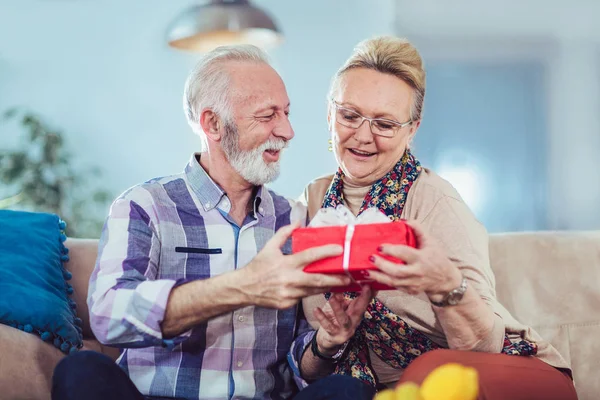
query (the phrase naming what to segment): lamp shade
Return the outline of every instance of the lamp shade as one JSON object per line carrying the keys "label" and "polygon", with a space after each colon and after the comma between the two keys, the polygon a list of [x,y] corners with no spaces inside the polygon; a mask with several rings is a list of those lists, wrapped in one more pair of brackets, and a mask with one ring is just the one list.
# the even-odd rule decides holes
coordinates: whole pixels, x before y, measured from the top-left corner
{"label": "lamp shade", "polygon": [[214,0],[204,4],[191,7],[187,9],[177,17],[169,27],[167,35],[168,44],[173,48],[197,52],[207,52],[221,45],[244,44],[253,44],[263,48],[271,48],[278,44],[282,39],[281,33],[270,16],[260,9],[252,5],[246,0]]}

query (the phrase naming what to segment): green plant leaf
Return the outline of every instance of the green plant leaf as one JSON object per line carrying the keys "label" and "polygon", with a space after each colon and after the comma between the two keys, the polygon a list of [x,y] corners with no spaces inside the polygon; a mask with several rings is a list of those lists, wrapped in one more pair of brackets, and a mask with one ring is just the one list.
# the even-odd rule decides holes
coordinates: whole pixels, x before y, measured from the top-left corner
{"label": "green plant leaf", "polygon": [[21,191],[20,193],[10,197],[2,199],[0,199],[0,209],[7,209],[17,204],[23,200],[23,196]]}
{"label": "green plant leaf", "polygon": [[11,119],[15,117],[19,111],[20,110],[16,107],[14,107],[7,110],[3,113],[3,119]]}
{"label": "green plant leaf", "polygon": [[97,186],[100,182],[101,171],[98,167],[82,168],[72,166],[72,158],[65,144],[65,139],[61,131],[51,127],[33,112],[12,108],[3,113],[5,118],[14,118],[20,115],[19,123],[23,129],[21,137],[22,141],[18,150],[0,150],[0,188],[6,193],[19,193],[15,196],[0,199],[0,208],[18,201],[19,209],[56,213],[68,223],[67,234],[82,237],[99,237],[106,216],[97,213],[105,213],[112,196],[109,192]]}

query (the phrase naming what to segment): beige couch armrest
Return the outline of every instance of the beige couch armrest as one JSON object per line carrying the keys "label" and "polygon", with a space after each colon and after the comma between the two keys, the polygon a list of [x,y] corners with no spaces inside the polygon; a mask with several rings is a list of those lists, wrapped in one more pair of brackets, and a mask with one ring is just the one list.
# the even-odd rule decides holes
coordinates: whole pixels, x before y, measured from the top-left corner
{"label": "beige couch armrest", "polygon": [[39,337],[5,325],[0,324],[0,399],[30,399],[35,400],[50,399],[50,394],[53,370],[59,361],[64,357],[63,353],[51,344],[43,342]]}

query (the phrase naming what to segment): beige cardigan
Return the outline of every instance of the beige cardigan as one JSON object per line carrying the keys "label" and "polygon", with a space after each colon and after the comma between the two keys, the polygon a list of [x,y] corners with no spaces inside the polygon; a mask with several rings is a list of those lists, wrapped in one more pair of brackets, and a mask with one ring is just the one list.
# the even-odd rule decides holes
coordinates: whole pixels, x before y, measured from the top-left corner
{"label": "beige cardigan", "polygon": [[[431,171],[424,168],[410,190],[401,218],[418,221],[424,229],[437,239],[447,250],[449,258],[457,260],[457,265],[468,280],[468,284],[478,292],[482,298],[502,320],[509,338],[517,341],[523,338],[538,343],[538,358],[553,366],[561,368],[571,368],[556,349],[546,342],[532,329],[516,321],[510,314],[496,299],[494,274],[490,266],[488,251],[488,235],[483,225],[479,223],[452,185]],[[413,296],[400,291],[380,291],[377,297],[411,326],[419,330],[436,343],[444,347],[448,346],[442,327],[426,295],[422,294]],[[311,219],[321,206],[325,194],[331,183],[333,175],[317,179],[308,185],[305,191],[303,200],[307,202],[309,215]],[[381,383],[392,384],[399,379],[401,372],[390,367],[371,352],[372,365]],[[325,299],[321,294],[304,299],[303,304],[306,317],[313,328],[318,328],[318,323],[313,316],[313,309],[324,305]]]}

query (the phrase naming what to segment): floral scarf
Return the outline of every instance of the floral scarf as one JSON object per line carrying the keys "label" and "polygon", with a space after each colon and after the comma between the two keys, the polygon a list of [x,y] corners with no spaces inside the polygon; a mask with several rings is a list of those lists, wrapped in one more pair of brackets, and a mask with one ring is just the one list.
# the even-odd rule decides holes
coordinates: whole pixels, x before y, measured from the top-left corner
{"label": "floral scarf", "polygon": [[[350,375],[376,387],[378,383],[377,378],[371,367],[369,356],[369,349],[390,366],[397,369],[404,369],[416,358],[423,353],[441,347],[416,329],[411,327],[375,297],[365,312],[363,319],[349,343],[343,360],[337,364],[334,374]],[[359,214],[371,207],[376,207],[388,216],[393,221],[399,221],[410,189],[419,176],[422,168],[418,160],[407,150],[401,159],[390,172],[373,185],[363,201]],[[343,174],[340,168],[335,175],[322,204],[323,208],[334,207],[343,203]],[[505,336],[502,353],[514,355],[533,355],[537,353],[537,344],[524,341],[513,343]],[[348,292],[344,294],[348,298],[355,298],[357,294]],[[329,299],[331,293],[327,293],[325,298]]]}

